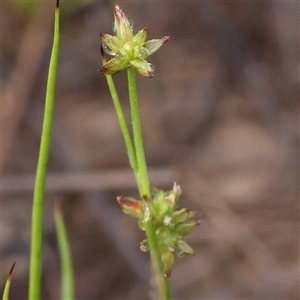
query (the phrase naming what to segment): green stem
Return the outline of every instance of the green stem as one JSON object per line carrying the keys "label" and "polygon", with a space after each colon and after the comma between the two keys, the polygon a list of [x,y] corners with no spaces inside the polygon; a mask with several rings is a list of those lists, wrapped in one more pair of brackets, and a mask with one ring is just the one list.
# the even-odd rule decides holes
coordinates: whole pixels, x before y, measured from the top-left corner
{"label": "green stem", "polygon": [[160,293],[161,299],[166,300],[171,300],[172,298],[169,282],[169,280],[164,274],[164,269],[162,260],[155,231],[152,220],[151,219],[145,224],[145,228],[149,249],[150,249],[150,253],[152,264],[153,269],[155,276],[156,283],[158,287]]}
{"label": "green stem", "polygon": [[[143,144],[142,133],[139,111],[137,95],[136,81],[135,76],[135,71],[129,67],[127,71],[128,79],[129,95],[134,141],[137,160],[138,171],[138,175],[141,184],[139,190],[141,197],[146,197],[147,201],[151,201],[151,196],[146,163]],[[172,298],[168,278],[164,274],[164,268],[158,243],[156,235],[151,216],[150,217],[145,224],[145,229],[149,246],[152,263],[157,285],[162,299],[167,300]]]}
{"label": "green stem", "polygon": [[138,173],[138,177],[141,183],[141,197],[146,196],[150,199],[151,198],[149,182],[148,178],[147,169],[144,151],[143,144],[141,124],[140,120],[136,86],[135,71],[129,67],[127,71],[128,78],[129,96],[131,112],[132,124],[135,148],[137,161]]}
{"label": "green stem", "polygon": [[54,104],[55,84],[56,78],[58,57],[59,41],[59,8],[57,4],[55,11],[54,38],[50,62],[48,77],[43,125],[40,148],[38,163],[37,167],[33,201],[32,218],[31,246],[30,265],[29,292],[29,299],[40,300],[42,265],[42,250],[43,228],[43,218],[44,198],[45,184],[50,145],[52,126]]}
{"label": "green stem", "polygon": [[74,299],[74,275],[72,261],[72,256],[65,225],[62,213],[61,206],[61,202],[56,202],[54,206],[54,214],[58,244],[59,248],[61,265],[61,299],[65,299],[72,300]]}
{"label": "green stem", "polygon": [[111,75],[106,75],[106,77],[110,92],[114,105],[117,115],[123,136],[125,143],[130,164],[131,168],[133,169],[136,181],[139,188],[140,190],[140,181],[138,175],[138,168],[136,155],[132,141],[129,131],[121,105],[119,99],[113,80]]}

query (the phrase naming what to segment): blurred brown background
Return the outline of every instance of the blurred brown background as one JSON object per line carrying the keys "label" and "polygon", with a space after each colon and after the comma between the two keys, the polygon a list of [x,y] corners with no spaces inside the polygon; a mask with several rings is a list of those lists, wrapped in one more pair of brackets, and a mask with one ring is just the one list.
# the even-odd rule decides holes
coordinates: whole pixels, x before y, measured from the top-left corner
{"label": "blurred brown background", "polygon": [[[178,205],[199,211],[203,224],[186,239],[196,251],[194,256],[177,260],[171,278],[172,289],[176,299],[299,299],[299,143],[299,1],[207,2],[172,1],[156,2],[118,2],[119,5],[134,19],[136,31],[147,25],[149,39],[170,35],[172,39],[148,60],[155,65],[155,74],[152,80],[138,76],[138,87],[145,147],[152,185],[171,190],[174,180],[184,189]],[[73,2],[61,1],[61,40],[51,156],[49,166],[45,212],[43,288],[43,299],[59,299],[60,290],[59,260],[52,213],[53,202],[56,197],[62,200],[74,258],[77,299],[147,299],[151,293],[148,255],[139,251],[139,242],[145,237],[133,220],[122,213],[115,200],[118,195],[137,196],[120,130],[105,79],[97,70],[101,66],[99,32],[112,33],[113,1],[91,1]],[[13,261],[17,261],[11,289],[11,299],[27,299],[27,294],[32,191],[38,154],[47,74],[52,43],[54,2],[7,2],[2,2],[1,55],[1,132],[2,136],[1,153],[2,164],[1,195],[1,285]],[[128,121],[129,113],[125,71],[114,76]]]}

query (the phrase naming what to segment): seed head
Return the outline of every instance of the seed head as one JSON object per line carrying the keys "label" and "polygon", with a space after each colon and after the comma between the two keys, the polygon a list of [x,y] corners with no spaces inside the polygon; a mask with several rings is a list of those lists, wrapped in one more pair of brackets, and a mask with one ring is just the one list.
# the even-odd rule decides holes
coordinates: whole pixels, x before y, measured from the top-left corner
{"label": "seed head", "polygon": [[114,12],[114,22],[113,26],[115,35],[112,35],[100,33],[103,48],[106,53],[114,57],[104,64],[100,71],[103,75],[111,75],[128,68],[133,68],[142,75],[152,79],[153,75],[154,69],[151,64],[146,61],[146,58],[158,50],[162,45],[168,41],[170,37],[166,36],[160,39],[155,39],[146,41],[147,32],[146,28],[144,28],[134,35],[132,23],[129,20],[122,9],[116,4]]}

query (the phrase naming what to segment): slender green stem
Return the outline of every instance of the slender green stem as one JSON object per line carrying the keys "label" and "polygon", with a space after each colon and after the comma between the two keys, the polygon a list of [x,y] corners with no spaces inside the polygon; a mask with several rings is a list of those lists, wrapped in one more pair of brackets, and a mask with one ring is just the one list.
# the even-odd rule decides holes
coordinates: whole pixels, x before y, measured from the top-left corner
{"label": "slender green stem", "polygon": [[40,148],[38,163],[37,167],[33,201],[32,218],[31,248],[30,263],[29,294],[29,299],[40,300],[42,265],[42,250],[43,228],[43,217],[44,199],[45,183],[48,159],[49,155],[52,126],[54,104],[55,84],[56,78],[58,57],[59,41],[59,8],[57,4],[55,11],[54,38],[49,70],[45,104],[45,108],[43,125]]}
{"label": "slender green stem", "polygon": [[[132,123],[136,155],[137,159],[138,171],[138,175],[140,179],[141,187],[140,185],[139,191],[142,197],[146,196],[147,201],[151,201],[150,187],[148,178],[147,169],[144,151],[141,126],[138,103],[135,73],[134,69],[128,68],[127,74],[128,78],[129,95],[131,111]],[[151,216],[145,224],[145,228],[154,272],[159,291],[162,299],[167,300],[172,298],[168,278],[164,276],[164,268],[154,226],[153,224]]]}
{"label": "slender green stem", "polygon": [[149,182],[148,178],[147,169],[144,151],[143,144],[142,132],[140,119],[137,95],[136,81],[135,76],[135,71],[129,67],[127,71],[128,79],[129,97],[130,103],[132,123],[133,134],[137,161],[138,171],[138,177],[141,183],[141,196],[146,196],[151,199]]}
{"label": "slender green stem", "polygon": [[152,220],[150,219],[145,225],[146,234],[150,251],[150,253],[152,264],[153,269],[155,276],[156,283],[158,287],[160,293],[161,299],[166,300],[171,300],[172,298],[171,291],[169,283],[169,279],[164,275],[163,261],[162,263],[161,254],[159,248],[155,231]]}
{"label": "slender green stem", "polygon": [[106,77],[110,92],[114,105],[117,115],[123,136],[125,143],[130,164],[132,169],[133,169],[136,181],[139,188],[140,190],[140,181],[138,175],[138,168],[136,155],[131,137],[129,131],[125,118],[115,86],[111,75],[106,75]]}
{"label": "slender green stem", "polygon": [[72,256],[65,225],[62,213],[61,206],[60,202],[56,202],[54,208],[54,215],[56,228],[56,232],[58,241],[60,255],[61,265],[61,299],[65,299],[72,300],[74,299],[74,275],[72,261]]}

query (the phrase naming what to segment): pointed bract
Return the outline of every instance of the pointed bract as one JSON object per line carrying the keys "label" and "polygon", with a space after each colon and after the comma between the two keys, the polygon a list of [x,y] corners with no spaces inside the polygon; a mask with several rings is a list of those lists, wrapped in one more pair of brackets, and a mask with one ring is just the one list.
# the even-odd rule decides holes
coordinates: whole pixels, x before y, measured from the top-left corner
{"label": "pointed bract", "polygon": [[115,6],[114,17],[115,20],[114,25],[114,29],[116,33],[117,38],[124,41],[128,41],[132,38],[133,34],[132,32],[132,28],[128,19],[123,10],[116,4]]}
{"label": "pointed bract", "polygon": [[177,225],[174,230],[176,233],[182,236],[185,236],[189,234],[200,225],[200,222],[198,220],[194,220],[189,222],[184,222]]}
{"label": "pointed bract", "polygon": [[165,36],[164,38],[160,39],[156,39],[150,40],[146,42],[145,42],[144,46],[149,52],[148,56],[152,54],[158,50],[163,44],[167,42],[170,38],[169,36]]}
{"label": "pointed bract", "polygon": [[140,58],[136,58],[130,61],[130,65],[138,72],[142,75],[148,77],[148,78],[152,78],[153,76],[153,69],[150,63],[149,63],[144,59]]}
{"label": "pointed bract", "polygon": [[178,240],[177,242],[177,246],[178,256],[180,257],[184,257],[190,255],[194,253],[192,249],[187,243],[182,240]]}
{"label": "pointed bract", "polygon": [[138,32],[132,39],[132,42],[137,44],[140,48],[141,47],[145,44],[146,36],[147,38],[147,33],[146,28],[144,28]]}
{"label": "pointed bract", "polygon": [[166,277],[170,277],[171,275],[172,270],[174,262],[174,256],[173,252],[168,251],[163,253],[162,254],[162,259],[164,263],[164,272]]}
{"label": "pointed bract", "polygon": [[103,47],[108,54],[114,56],[119,50],[122,44],[121,44],[120,40],[116,37],[108,34],[104,34],[100,33],[100,36],[102,40],[102,43]]}
{"label": "pointed bract", "polygon": [[127,60],[122,57],[123,56],[117,55],[119,56],[116,56],[105,64],[103,66],[100,70],[100,72],[104,75],[111,75],[121,71],[120,66],[122,66],[122,69],[128,68],[129,65]]}
{"label": "pointed bract", "polygon": [[129,197],[117,197],[117,200],[121,207],[124,212],[125,213],[130,215],[138,219],[142,218],[143,216],[143,211],[141,201],[139,201]]}

